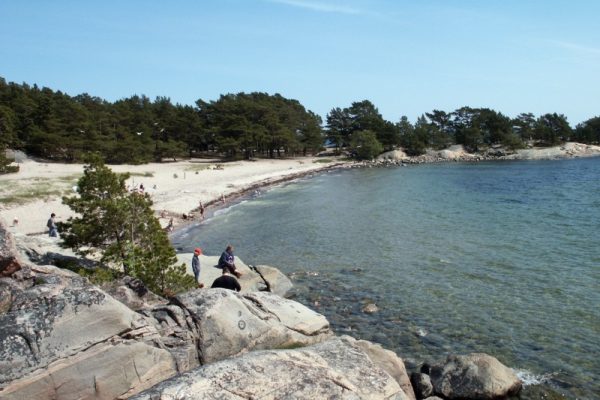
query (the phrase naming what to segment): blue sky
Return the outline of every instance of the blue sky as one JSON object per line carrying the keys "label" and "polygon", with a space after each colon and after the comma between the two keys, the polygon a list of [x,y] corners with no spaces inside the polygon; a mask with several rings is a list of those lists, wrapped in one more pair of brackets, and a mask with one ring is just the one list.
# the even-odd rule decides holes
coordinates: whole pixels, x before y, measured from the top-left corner
{"label": "blue sky", "polygon": [[333,107],[347,107],[354,101],[368,99],[375,104],[386,119],[395,122],[405,114],[413,123],[420,114],[436,109],[451,111],[462,106],[490,107],[512,117],[521,112],[557,112],[565,114],[572,126],[600,113],[600,1],[592,0],[465,0],[459,1],[335,0],[72,1],[0,0],[0,75],[8,81],[34,83],[74,95],[85,92],[111,101],[137,94],[169,97],[175,103],[192,104],[198,99],[215,100],[223,93],[261,91],[296,99],[324,118]]}

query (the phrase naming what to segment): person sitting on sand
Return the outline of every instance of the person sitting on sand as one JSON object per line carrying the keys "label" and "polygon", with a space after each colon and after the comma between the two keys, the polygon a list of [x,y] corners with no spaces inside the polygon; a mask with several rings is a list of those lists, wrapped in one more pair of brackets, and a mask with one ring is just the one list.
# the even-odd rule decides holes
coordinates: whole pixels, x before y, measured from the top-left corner
{"label": "person sitting on sand", "polygon": [[218,263],[218,267],[224,270],[228,270],[231,274],[237,276],[235,277],[240,278],[242,274],[237,270],[234,262],[233,245],[229,244],[224,251],[221,256]]}
{"label": "person sitting on sand", "polygon": [[199,247],[194,250],[194,254],[192,258],[192,268],[198,288],[203,288],[204,286],[200,281],[200,264],[199,255],[203,253],[202,252],[201,247],[200,249]]}
{"label": "person sitting on sand", "polygon": [[238,292],[241,291],[241,287],[239,283],[236,278],[230,275],[228,269],[224,268],[222,272],[222,276],[214,280],[213,284],[212,284],[211,288],[223,288],[236,291]]}

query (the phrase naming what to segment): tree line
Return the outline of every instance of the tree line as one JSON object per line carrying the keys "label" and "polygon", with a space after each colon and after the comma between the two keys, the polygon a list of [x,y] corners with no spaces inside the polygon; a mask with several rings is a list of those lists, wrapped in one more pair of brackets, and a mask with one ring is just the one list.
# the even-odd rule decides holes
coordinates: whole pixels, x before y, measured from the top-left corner
{"label": "tree line", "polygon": [[335,107],[327,114],[325,126],[320,117],[295,100],[259,92],[221,95],[216,101],[197,100],[194,106],[175,104],[167,97],[158,97],[153,101],[141,94],[111,102],[84,93],[76,96],[35,85],[8,83],[0,76],[0,148],[22,149],[31,155],[63,162],[82,161],[88,152],[99,152],[107,163],[143,163],[171,158],[188,157],[209,153],[230,158],[279,157],[316,153],[327,142],[340,149],[344,148],[357,158],[369,159],[385,150],[401,147],[411,155],[421,154],[428,148],[441,149],[453,144],[461,144],[471,151],[477,151],[498,143],[513,150],[529,143],[552,146],[567,140],[589,143],[600,143],[600,117],[594,117],[572,128],[563,114],[549,113],[537,117],[531,113],[522,113],[513,119],[492,109],[463,107],[451,112],[436,110],[422,114],[413,125],[405,115],[396,122],[385,120],[370,100],[357,101],[345,108]]}

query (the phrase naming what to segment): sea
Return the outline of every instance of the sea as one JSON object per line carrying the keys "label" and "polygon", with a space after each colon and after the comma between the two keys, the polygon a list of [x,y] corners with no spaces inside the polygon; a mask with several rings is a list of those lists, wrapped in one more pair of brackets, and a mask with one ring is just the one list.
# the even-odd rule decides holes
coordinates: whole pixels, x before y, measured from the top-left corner
{"label": "sea", "polygon": [[[404,361],[409,371],[418,371],[423,363],[444,359],[447,354],[488,353],[516,371],[525,384],[521,399],[600,399],[600,157],[562,160],[427,164],[399,167],[335,170],[255,192],[218,211],[207,220],[177,232],[171,240],[180,252],[201,246],[206,254],[218,256],[229,242],[235,246],[235,254],[248,264],[275,266],[291,278],[294,285],[292,298],[325,315],[336,333],[376,342],[396,352]],[[378,311],[371,313],[362,312],[367,304],[376,304]]]}

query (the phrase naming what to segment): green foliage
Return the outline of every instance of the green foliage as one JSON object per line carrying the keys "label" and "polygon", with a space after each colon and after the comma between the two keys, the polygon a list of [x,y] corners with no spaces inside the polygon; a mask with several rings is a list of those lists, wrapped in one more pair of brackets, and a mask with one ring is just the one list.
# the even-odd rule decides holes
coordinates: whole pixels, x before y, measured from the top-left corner
{"label": "green foliage", "polygon": [[567,121],[566,117],[561,114],[554,113],[552,114],[544,114],[537,119],[534,130],[534,138],[541,141],[546,144],[552,146],[557,145],[561,142],[569,139],[573,132]]}
{"label": "green foliage", "polygon": [[101,285],[105,283],[111,282],[120,278],[123,274],[110,268],[95,268],[93,269],[79,268],[73,271],[84,277],[88,278],[91,283],[95,285]]}
{"label": "green foliage", "polygon": [[399,132],[397,128],[393,123],[384,120],[376,107],[369,100],[365,100],[358,102],[353,102],[350,107],[342,109],[338,107],[331,110],[327,117],[327,139],[338,148],[345,147],[351,144],[352,138],[356,132],[368,130],[375,133],[377,140],[386,148],[391,149],[399,143]]}
{"label": "green foliage", "polygon": [[78,182],[78,196],[63,198],[63,202],[67,205],[78,215],[59,225],[64,246],[72,248],[78,253],[83,255],[98,251],[102,253],[101,261],[102,265],[115,265],[123,269],[123,273],[139,278],[152,290],[161,295],[168,295],[193,287],[194,283],[193,277],[186,275],[185,270],[178,266],[174,266],[176,259],[175,253],[151,208],[152,203],[148,195],[135,192],[127,192],[125,185],[128,174],[117,174],[104,165],[100,157],[92,156],[84,169],[84,174]]}
{"label": "green foliage", "polygon": [[600,117],[594,117],[578,125],[574,133],[573,138],[576,141],[584,143],[589,143],[600,144]]}
{"label": "green foliage", "polygon": [[219,100],[208,103],[200,100],[197,101],[200,117],[211,139],[207,140],[208,145],[216,148],[227,157],[235,158],[242,157],[249,159],[257,155],[263,155],[271,157],[284,155],[292,155],[300,153],[315,152],[319,150],[323,142],[320,125],[321,121],[317,115],[305,109],[298,101],[286,99],[278,94],[272,96],[265,93],[235,94],[222,95]]}
{"label": "green foliage", "polygon": [[[221,156],[232,159],[314,154],[322,148],[325,134],[328,141],[340,149],[351,145],[354,133],[367,130],[373,132],[385,150],[402,145],[409,154],[421,154],[428,148],[441,149],[453,144],[463,144],[468,150],[476,151],[494,144],[515,148],[522,146],[522,142],[534,140],[544,145],[554,145],[570,139],[585,143],[599,143],[597,123],[593,118],[572,130],[563,114],[546,114],[536,118],[532,113],[523,113],[512,119],[488,108],[463,107],[451,112],[435,110],[424,114],[411,131],[404,123],[394,124],[384,119],[375,105],[368,100],[353,102],[346,108],[334,107],[327,115],[325,132],[320,117],[295,100],[259,92],[221,95],[218,100],[207,102],[199,99],[194,106],[174,104],[166,97],[156,97],[152,102],[148,97],[135,95],[112,103],[84,93],[73,97],[61,92],[33,85],[8,83],[0,76],[0,149],[8,148],[25,150],[32,155],[58,161],[74,162],[83,160],[89,152],[99,152],[107,163],[123,163],[138,164],[197,155]],[[0,173],[6,172],[6,161],[0,157]]]}
{"label": "green foliage", "polygon": [[352,150],[355,155],[357,159],[361,160],[372,159],[378,155],[383,152],[383,148],[382,144],[378,141],[375,133],[371,131],[365,130],[367,131],[359,131],[353,134],[351,144]]}

